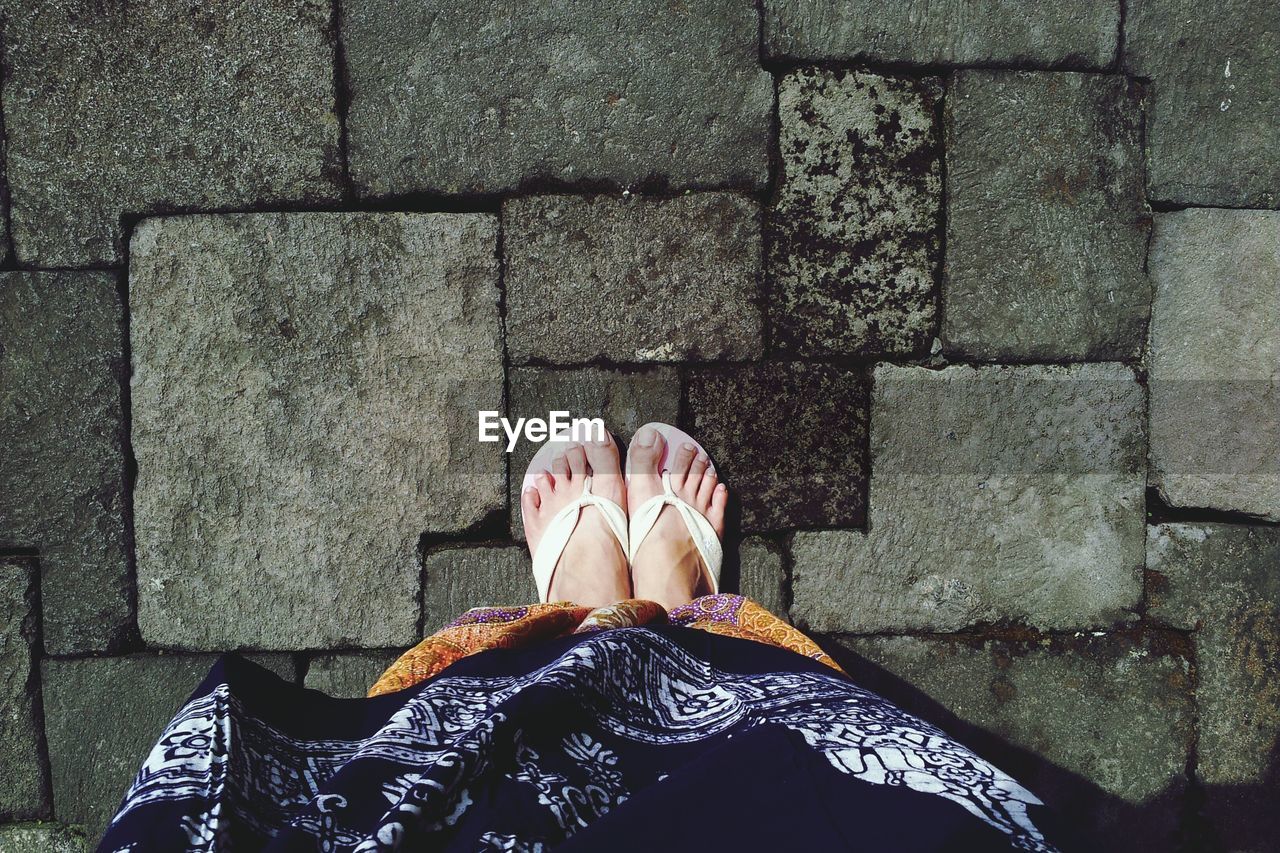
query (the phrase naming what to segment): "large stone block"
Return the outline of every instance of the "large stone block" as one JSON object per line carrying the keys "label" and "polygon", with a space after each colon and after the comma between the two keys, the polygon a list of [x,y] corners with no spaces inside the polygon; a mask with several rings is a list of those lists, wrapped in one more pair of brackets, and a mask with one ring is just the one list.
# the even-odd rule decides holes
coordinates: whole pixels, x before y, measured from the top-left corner
{"label": "large stone block", "polygon": [[476,547],[445,547],[428,552],[424,560],[424,611],[426,634],[442,627],[469,609],[476,607],[525,605],[538,601],[530,559],[526,550],[520,546],[495,545]]}
{"label": "large stone block", "polygon": [[109,649],[123,637],[132,620],[125,539],[122,387],[124,335],[123,314],[115,277],[104,273],[0,273],[0,468],[0,547],[34,548],[40,552],[44,647],[54,655]]}
{"label": "large stone block", "polygon": [[1227,0],[1209,4],[1186,0],[1128,0],[1124,44],[1124,65],[1130,73],[1153,80],[1146,138],[1148,157],[1148,186],[1151,199],[1169,203],[1234,207],[1280,207],[1280,105],[1280,18],[1272,0]]}
{"label": "large stone block", "polygon": [[0,853],[88,853],[89,848],[88,841],[80,832],[72,828],[53,823],[41,822],[0,825]]}
{"label": "large stone block", "polygon": [[514,362],[538,360],[564,364],[604,359],[621,363],[756,358],[762,350],[760,213],[756,202],[737,194],[707,193],[671,198],[541,196],[508,200],[503,211],[508,348]]}
{"label": "large stone block", "polygon": [[1120,20],[1120,0],[1069,0],[1065,2],[1028,4],[1017,0],[905,0],[888,4],[878,0],[764,0],[764,43],[771,57],[817,60],[859,60],[929,64],[999,64],[1086,68],[1109,66],[1116,54]]}
{"label": "large stone block", "polygon": [[369,689],[389,666],[397,660],[401,653],[397,651],[379,650],[367,652],[353,652],[319,656],[311,660],[304,679],[304,687],[321,691],[336,698],[364,698]]}
{"label": "large stone block", "polygon": [[1280,318],[1280,212],[1199,209],[1157,215],[1148,264],[1154,288],[1148,356],[1150,396],[1151,480],[1168,504],[1239,511],[1280,521]]}
{"label": "large stone block", "polygon": [[[953,734],[1034,791],[1081,837],[1081,850],[1176,850],[1193,721],[1191,668],[1183,649],[1157,635],[1147,637],[1118,634],[1105,637],[1061,637],[1028,642],[985,641],[971,644],[944,639],[892,637],[845,640],[848,649],[890,674],[886,685],[862,678],[865,683]],[[858,663],[841,660],[858,673]]]}
{"label": "large stone block", "polygon": [[776,544],[762,537],[754,536],[742,539],[738,551],[739,574],[738,590],[740,594],[751,599],[784,620],[788,618],[787,581],[781,548]]}
{"label": "large stone block", "polygon": [[818,364],[768,363],[755,365],[694,370],[688,375],[687,408],[692,433],[706,448],[735,501],[741,505],[742,529],[748,532],[814,526],[855,526],[865,520],[866,451],[868,380],[864,373]]}
{"label": "large stone block", "polygon": [[957,71],[946,98],[948,224],[943,292],[943,341],[948,351],[981,360],[1099,360],[1136,358],[1142,346],[1150,296],[1144,265],[1150,219],[1143,196],[1143,163],[1140,149],[1142,102],[1133,82],[1118,76],[987,71]]}
{"label": "large stone block", "polygon": [[1144,392],[1129,369],[1112,363],[1057,367],[951,367],[939,370],[884,365],[874,371],[869,530],[796,533],[792,550],[792,617],[803,627],[822,632],[952,631],[986,622],[1011,619],[1043,629],[1076,629],[1108,626],[1131,617],[1141,595],[1144,542]]}
{"label": "large stone block", "polygon": [[[623,445],[623,454],[634,432],[643,424],[653,421],[675,423],[679,417],[681,389],[677,371],[669,366],[640,369],[618,370],[595,368],[556,370],[537,368],[514,368],[508,372],[509,419],[536,417],[547,419],[550,411],[569,411],[572,417],[592,418],[600,417]],[[521,542],[524,538],[519,493],[528,465],[539,446],[521,439],[509,456],[511,523],[513,536]]]}
{"label": "large stone block", "polygon": [[[135,655],[115,658],[47,659],[41,665],[44,710],[54,796],[54,814],[59,821],[82,826],[96,842],[115,813],[125,793],[157,738],[217,660],[217,655]],[[291,658],[282,655],[264,655],[253,659],[290,681],[297,676]]]}
{"label": "large stone block", "polygon": [[1280,817],[1275,808],[1280,785],[1280,528],[1204,523],[1161,524],[1149,529],[1147,553],[1151,618],[1194,633],[1198,676],[1199,739],[1196,772],[1205,786],[1206,812],[1226,849],[1244,851],[1270,850],[1280,835]]}
{"label": "large stone block", "polygon": [[771,288],[770,305],[775,344],[804,353],[909,353],[925,348],[934,333],[936,310],[934,282],[939,260],[941,190],[940,132],[935,114],[943,92],[936,78],[917,80],[868,73],[803,69],[786,74],[779,83],[780,182],[768,216],[768,272]]}
{"label": "large stone block", "polygon": [[47,770],[41,748],[41,727],[35,708],[38,690],[34,661],[39,619],[34,558],[9,557],[0,559],[0,734],[0,818],[33,818],[46,816],[50,805],[47,794]]}
{"label": "large stone block", "polygon": [[419,611],[418,543],[422,533],[463,530],[504,507],[502,446],[476,442],[476,410],[501,410],[502,386],[495,220],[479,214],[262,214],[148,220],[139,226],[132,241],[133,440],[139,466],[135,497],[140,629],[149,643],[195,649],[385,647],[415,642]]}
{"label": "large stone block", "polygon": [[132,0],[128,4],[58,0],[38,3],[5,2],[5,118],[14,243],[20,262],[49,267],[112,265],[122,260],[122,217],[181,209],[210,209],[337,200],[340,196],[339,122],[335,112],[331,8],[321,0],[231,0],[214,4],[185,0]]}
{"label": "large stone block", "polygon": [[342,4],[342,30],[352,98],[349,116],[351,173],[363,194],[508,192],[529,181],[628,185],[654,178],[674,186],[762,186],[765,181],[772,95],[771,77],[758,66],[758,14],[752,0],[702,0],[696,3],[669,3],[662,0],[564,0],[554,3],[523,3],[376,0]]}

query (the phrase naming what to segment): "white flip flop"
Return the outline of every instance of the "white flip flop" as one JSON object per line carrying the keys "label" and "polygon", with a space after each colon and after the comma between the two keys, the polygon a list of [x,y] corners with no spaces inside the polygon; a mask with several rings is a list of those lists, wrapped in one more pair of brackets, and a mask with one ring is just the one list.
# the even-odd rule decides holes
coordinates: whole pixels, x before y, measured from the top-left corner
{"label": "white flip flop", "polygon": [[[612,500],[596,495],[591,491],[592,477],[586,476],[581,495],[555,515],[548,524],[533,559],[533,572],[540,603],[549,602],[549,590],[556,566],[578,522],[583,507],[594,506],[599,510],[609,529],[621,545],[623,553],[628,553],[628,532],[627,517],[621,506]],[[543,472],[550,472],[552,459],[569,441],[566,434],[546,440],[529,463],[522,484],[522,493],[535,483],[536,476]]]}
{"label": "white flip flop", "polygon": [[[713,593],[719,592],[719,582],[723,560],[723,547],[710,522],[704,515],[676,494],[671,486],[669,463],[671,456],[685,443],[693,444],[697,452],[710,459],[709,455],[699,442],[678,428],[661,422],[651,422],[637,430],[637,434],[647,428],[656,430],[664,438],[665,446],[657,467],[661,475],[664,493],[652,497],[633,510],[630,517],[628,559],[632,562],[639,547],[655,525],[664,506],[673,506],[681,516],[708,573]],[[631,461],[628,453],[625,474],[629,483],[631,475]]]}

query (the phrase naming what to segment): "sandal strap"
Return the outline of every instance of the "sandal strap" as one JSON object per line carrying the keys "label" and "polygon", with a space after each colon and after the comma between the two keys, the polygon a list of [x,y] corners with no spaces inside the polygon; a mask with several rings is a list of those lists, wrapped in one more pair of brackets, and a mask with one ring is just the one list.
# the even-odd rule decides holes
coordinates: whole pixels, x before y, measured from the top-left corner
{"label": "sandal strap", "polygon": [[630,522],[628,559],[632,562],[641,544],[654,527],[663,508],[670,505],[678,511],[709,574],[713,592],[718,592],[723,555],[722,544],[714,529],[705,516],[676,494],[671,486],[669,471],[663,471],[662,478],[664,493],[650,498],[631,514]]}
{"label": "sandal strap", "polygon": [[624,553],[628,550],[628,530],[626,514],[619,504],[607,498],[593,494],[591,490],[592,478],[588,475],[584,481],[582,494],[571,503],[556,513],[548,524],[537,551],[533,556],[533,573],[538,592],[540,602],[548,602],[549,590],[556,566],[576,528],[582,509],[589,506],[597,507],[606,522],[608,528],[620,544]]}

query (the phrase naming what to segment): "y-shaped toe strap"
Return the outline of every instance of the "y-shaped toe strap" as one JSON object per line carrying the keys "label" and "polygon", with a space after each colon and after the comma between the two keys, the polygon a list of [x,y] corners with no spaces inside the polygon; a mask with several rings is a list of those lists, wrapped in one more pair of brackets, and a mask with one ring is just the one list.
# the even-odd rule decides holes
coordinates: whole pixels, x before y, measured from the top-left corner
{"label": "y-shaped toe strap", "polygon": [[722,545],[714,529],[705,516],[677,495],[671,487],[669,472],[664,471],[662,475],[664,494],[654,496],[646,501],[631,514],[628,558],[632,562],[640,545],[654,527],[663,508],[668,505],[674,506],[684,521],[694,544],[709,573],[713,592],[719,592],[719,581],[723,557]]}
{"label": "y-shaped toe strap", "polygon": [[533,556],[533,573],[540,601],[546,603],[549,599],[549,590],[556,566],[576,528],[582,509],[589,506],[596,506],[607,523],[609,529],[618,540],[625,554],[628,550],[628,531],[626,514],[615,501],[591,493],[592,478],[588,475],[584,482],[582,494],[571,503],[559,511],[549,522],[537,551]]}

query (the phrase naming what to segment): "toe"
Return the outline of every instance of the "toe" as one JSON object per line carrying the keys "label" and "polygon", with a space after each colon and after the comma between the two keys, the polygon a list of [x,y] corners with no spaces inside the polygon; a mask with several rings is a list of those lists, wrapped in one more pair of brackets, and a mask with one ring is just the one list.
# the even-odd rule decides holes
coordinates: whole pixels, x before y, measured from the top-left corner
{"label": "toe", "polygon": [[568,460],[566,451],[558,451],[554,456],[552,461],[551,472],[557,480],[568,480],[570,471],[570,465]]}
{"label": "toe", "polygon": [[710,506],[706,514],[708,520],[719,537],[723,538],[725,513],[728,499],[728,488],[722,483],[716,486],[712,493]]}
{"label": "toe", "polygon": [[710,459],[704,453],[698,453],[692,461],[682,489],[685,499],[691,501],[695,500],[705,472],[709,469]]}
{"label": "toe", "polygon": [[680,445],[668,462],[668,467],[671,473],[671,480],[674,488],[678,489],[682,487],[684,483],[696,454],[696,448],[692,443],[686,442]]}
{"label": "toe", "polygon": [[537,496],[536,500],[539,507],[547,502],[552,498],[555,485],[555,481],[552,475],[547,472],[541,472],[536,475],[534,483]]}
{"label": "toe", "polygon": [[707,466],[697,486],[697,494],[694,502],[700,511],[706,512],[712,501],[713,494],[718,482],[718,478],[713,468]]}
{"label": "toe", "polygon": [[611,436],[606,435],[603,440],[588,443],[585,447],[586,458],[594,475],[620,475],[620,468],[617,448]]}
{"label": "toe", "polygon": [[632,473],[639,474],[656,475],[658,463],[661,458],[665,446],[663,438],[654,428],[646,426],[636,433],[629,446],[628,454]]}
{"label": "toe", "polygon": [[565,456],[570,472],[574,478],[580,477],[585,475],[587,470],[587,459],[585,450],[581,444],[575,444],[566,451]]}

